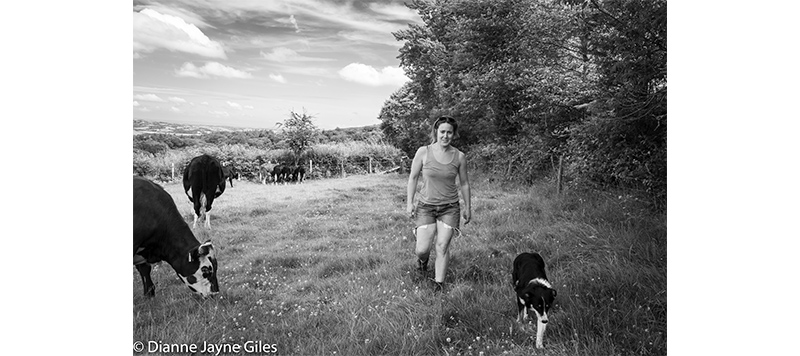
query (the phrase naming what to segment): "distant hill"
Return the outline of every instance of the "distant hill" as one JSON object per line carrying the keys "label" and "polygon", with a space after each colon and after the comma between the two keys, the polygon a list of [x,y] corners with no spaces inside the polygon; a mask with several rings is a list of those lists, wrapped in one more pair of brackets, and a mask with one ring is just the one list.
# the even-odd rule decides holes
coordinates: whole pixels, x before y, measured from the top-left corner
{"label": "distant hill", "polygon": [[[266,129],[246,128],[222,126],[183,124],[133,119],[133,135],[146,134],[170,134],[180,136],[200,136],[213,133],[230,133],[263,130],[268,130]],[[343,142],[353,140],[363,140],[368,137],[375,135],[381,136],[379,124],[367,126],[329,129],[321,131],[325,141]]]}
{"label": "distant hill", "polygon": [[133,135],[149,133],[170,134],[181,136],[198,136],[218,132],[232,132],[256,130],[252,128],[245,128],[207,125],[199,125],[183,124],[163,122],[149,121],[138,119],[133,119]]}

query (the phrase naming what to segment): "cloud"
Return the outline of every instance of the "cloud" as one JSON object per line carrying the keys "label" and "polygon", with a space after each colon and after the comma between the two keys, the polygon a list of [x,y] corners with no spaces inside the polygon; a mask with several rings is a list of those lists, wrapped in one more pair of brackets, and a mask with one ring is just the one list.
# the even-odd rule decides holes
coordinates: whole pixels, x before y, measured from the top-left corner
{"label": "cloud", "polygon": [[401,48],[402,43],[391,37],[387,37],[384,33],[380,33],[365,31],[341,31],[336,34],[347,42],[357,42],[377,44]]}
{"label": "cloud", "polygon": [[134,100],[133,102],[133,106],[136,107],[141,105],[137,102],[139,101]]}
{"label": "cloud", "polygon": [[403,5],[397,4],[390,4],[372,3],[368,5],[370,9],[381,16],[384,20],[391,21],[419,22],[420,18],[417,12]]}
{"label": "cloud", "polygon": [[247,105],[243,107],[246,109],[252,109],[250,110],[254,109],[254,107],[250,105]]}
{"label": "cloud", "polygon": [[170,7],[166,5],[162,5],[157,3],[151,3],[146,5],[134,5],[133,7],[134,11],[140,11],[144,9],[149,9],[161,14],[181,18],[186,22],[200,28],[214,28],[200,16],[187,10],[186,8],[178,7]]}
{"label": "cloud", "polygon": [[176,97],[169,97],[168,100],[172,102],[179,103],[186,103],[186,100],[182,98]]}
{"label": "cloud", "polygon": [[134,99],[143,101],[160,102],[164,102],[166,101],[154,94],[136,94],[132,96]]}
{"label": "cloud", "polygon": [[239,78],[243,79],[252,78],[251,74],[247,72],[223,65],[217,62],[208,62],[202,67],[198,67],[190,62],[185,62],[181,68],[177,70],[175,74],[180,77],[191,77],[203,79],[213,76],[228,78]]}
{"label": "cloud", "polygon": [[182,111],[178,108],[173,106],[173,107],[170,108],[171,111],[176,113],[180,113]]}
{"label": "cloud", "polygon": [[352,63],[339,70],[338,74],[345,80],[371,86],[376,86],[389,85],[400,86],[409,80],[402,69],[397,67],[385,67],[379,71],[372,67],[361,63]]}
{"label": "cloud", "polygon": [[289,19],[290,23],[294,26],[296,34],[300,32],[300,29],[296,20],[294,16],[295,15],[291,15]]}
{"label": "cloud", "polygon": [[299,53],[289,48],[283,47],[277,47],[268,53],[260,52],[261,57],[270,61],[283,63],[290,62],[316,62],[333,61],[334,59],[323,58],[309,57],[300,55]]}
{"label": "cloud", "polygon": [[213,58],[228,59],[221,44],[208,38],[196,25],[188,23],[182,18],[178,16],[163,14],[149,8],[145,8],[139,12],[133,12],[133,44],[134,58],[141,58],[140,52],[148,53],[161,49],[190,53]]}
{"label": "cloud", "polygon": [[242,108],[241,104],[235,103],[236,102],[226,101],[227,104],[232,107],[236,109],[237,109],[241,110]]}
{"label": "cloud", "polygon": [[285,78],[281,75],[280,74],[276,75],[275,74],[271,74],[270,73],[269,78],[277,82],[286,84],[285,83],[287,82]]}
{"label": "cloud", "polygon": [[273,49],[270,53],[264,53],[262,50],[261,55],[262,57],[268,60],[278,62],[286,62],[298,58],[299,56],[297,52],[288,48],[282,47]]}

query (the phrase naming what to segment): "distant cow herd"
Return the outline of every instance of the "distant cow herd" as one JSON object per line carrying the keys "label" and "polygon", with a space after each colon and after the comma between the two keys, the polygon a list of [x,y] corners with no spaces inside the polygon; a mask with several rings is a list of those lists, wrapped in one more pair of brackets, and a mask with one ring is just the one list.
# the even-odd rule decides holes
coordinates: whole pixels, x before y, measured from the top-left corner
{"label": "distant cow herd", "polygon": [[277,184],[287,184],[292,182],[297,183],[304,183],[306,171],[302,165],[291,166],[293,165],[268,163],[261,166],[258,172],[261,183],[264,184],[270,183]]}
{"label": "distant cow herd", "polygon": [[[219,160],[212,156],[205,154],[193,158],[185,167],[183,173],[183,188],[189,202],[193,204],[194,221],[191,229],[181,215],[170,194],[159,185],[145,178],[134,176],[133,261],[141,277],[145,296],[155,296],[155,287],[150,275],[151,265],[165,260],[176,272],[180,280],[184,282],[190,290],[202,296],[206,296],[217,293],[219,289],[216,275],[217,271],[217,262],[211,240],[201,243],[196,238],[192,230],[197,227],[197,222],[204,219],[205,227],[211,229],[210,216],[213,202],[225,192],[227,180],[233,188],[233,180],[240,175],[234,164],[221,164]],[[305,180],[305,168],[301,166],[293,166],[282,164],[267,164],[261,167],[262,183],[286,184],[290,182],[301,183]]]}

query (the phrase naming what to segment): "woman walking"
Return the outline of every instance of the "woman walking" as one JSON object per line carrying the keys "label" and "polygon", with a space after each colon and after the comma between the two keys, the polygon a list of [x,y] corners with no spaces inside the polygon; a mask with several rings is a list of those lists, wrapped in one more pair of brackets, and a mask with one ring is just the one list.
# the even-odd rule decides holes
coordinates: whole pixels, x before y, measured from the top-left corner
{"label": "woman walking", "polygon": [[[459,229],[460,220],[463,216],[464,224],[470,223],[471,215],[471,203],[466,155],[451,145],[452,140],[457,136],[457,123],[452,117],[444,116],[439,118],[433,123],[431,132],[432,144],[418,148],[412,163],[407,190],[407,212],[415,221],[417,267],[421,272],[426,273],[432,244],[435,238],[436,259],[435,264],[435,280],[437,292],[442,289],[449,261],[449,246],[455,231]],[[416,209],[413,203],[420,174],[422,172],[422,187]],[[464,203],[463,208],[459,204],[459,190]]]}

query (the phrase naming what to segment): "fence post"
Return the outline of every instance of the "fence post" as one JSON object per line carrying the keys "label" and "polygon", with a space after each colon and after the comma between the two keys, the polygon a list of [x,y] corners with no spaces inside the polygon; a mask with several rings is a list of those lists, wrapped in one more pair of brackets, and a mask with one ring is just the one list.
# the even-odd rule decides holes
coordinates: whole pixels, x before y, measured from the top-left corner
{"label": "fence post", "polygon": [[313,173],[313,160],[309,159],[309,170],[308,174],[311,175],[309,174]]}
{"label": "fence post", "polygon": [[344,158],[343,157],[340,161],[341,169],[341,174],[342,178],[344,178],[346,177],[345,170]]}
{"label": "fence post", "polygon": [[369,157],[369,172],[370,174],[373,173],[373,166],[372,161],[373,163],[373,158],[371,157]]}
{"label": "fence post", "polygon": [[563,166],[563,156],[562,154],[559,158],[558,168],[557,179],[557,194],[561,196],[562,190],[562,186]]}
{"label": "fence post", "polygon": [[172,181],[175,181],[175,165],[173,161],[172,166],[172,171],[171,173]]}

